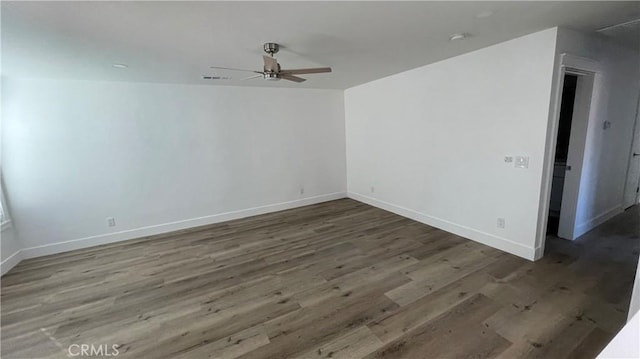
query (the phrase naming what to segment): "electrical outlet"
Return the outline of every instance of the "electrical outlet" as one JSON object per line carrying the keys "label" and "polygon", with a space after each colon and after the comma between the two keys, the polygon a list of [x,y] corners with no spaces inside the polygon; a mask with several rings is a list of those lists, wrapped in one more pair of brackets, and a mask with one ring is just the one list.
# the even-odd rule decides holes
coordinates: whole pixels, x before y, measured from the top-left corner
{"label": "electrical outlet", "polygon": [[500,228],[505,228],[505,219],[503,218],[497,218],[497,227]]}
{"label": "electrical outlet", "polygon": [[517,168],[528,168],[529,166],[529,157],[525,156],[516,156],[515,158],[515,162],[514,166]]}
{"label": "electrical outlet", "polygon": [[512,163],[513,161],[513,156],[505,156],[504,158],[504,162],[507,163]]}
{"label": "electrical outlet", "polygon": [[370,189],[371,193],[375,193],[375,187],[373,186],[372,185]]}
{"label": "electrical outlet", "polygon": [[108,217],[106,218],[107,224],[109,227],[113,227],[116,226],[115,220],[116,219],[112,217]]}

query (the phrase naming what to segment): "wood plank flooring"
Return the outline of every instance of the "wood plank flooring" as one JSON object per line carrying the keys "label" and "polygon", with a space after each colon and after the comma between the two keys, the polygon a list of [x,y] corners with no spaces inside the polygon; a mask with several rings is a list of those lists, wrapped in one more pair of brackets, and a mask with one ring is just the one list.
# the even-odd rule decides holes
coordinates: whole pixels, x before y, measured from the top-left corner
{"label": "wood plank flooring", "polygon": [[346,199],[271,214],[23,261],[1,278],[1,358],[66,358],[71,344],[89,344],[111,348],[115,344],[121,358],[422,358],[495,357],[590,358],[596,355],[625,322],[638,255],[639,209],[634,208],[574,242],[549,238],[545,258],[534,263],[355,201]]}

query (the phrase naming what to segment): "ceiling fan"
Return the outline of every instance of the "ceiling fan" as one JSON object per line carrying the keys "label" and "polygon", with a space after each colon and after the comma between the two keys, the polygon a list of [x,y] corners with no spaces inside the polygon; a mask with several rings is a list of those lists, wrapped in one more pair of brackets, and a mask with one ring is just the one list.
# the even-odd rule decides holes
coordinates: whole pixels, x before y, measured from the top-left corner
{"label": "ceiling fan", "polygon": [[[275,54],[279,51],[280,46],[276,43],[264,43],[264,51],[270,56],[263,55],[264,66],[263,71],[259,71],[224,67],[218,67],[212,66],[211,69],[219,69],[250,72],[258,74],[244,79],[243,80],[253,79],[262,77],[266,80],[276,81],[282,79],[300,83],[306,81],[305,79],[294,75],[322,73],[328,73],[333,70],[329,67],[294,69],[282,69],[280,65],[273,56]],[[203,76],[203,79],[216,79],[216,76]]]}

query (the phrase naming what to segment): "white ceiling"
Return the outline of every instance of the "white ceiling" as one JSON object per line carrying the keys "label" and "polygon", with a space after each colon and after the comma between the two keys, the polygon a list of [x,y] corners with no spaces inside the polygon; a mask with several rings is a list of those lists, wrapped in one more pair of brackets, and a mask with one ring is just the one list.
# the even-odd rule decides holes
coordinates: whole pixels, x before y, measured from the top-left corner
{"label": "white ceiling", "polygon": [[[2,76],[8,76],[199,84],[333,88],[342,89],[417,67],[550,27],[563,26],[587,32],[640,17],[640,2],[482,2],[176,2],[18,2],[2,1]],[[210,70],[208,66],[217,66],[262,69],[263,42],[278,42],[284,47],[276,56],[284,68],[332,66],[334,73],[306,75],[309,81],[299,84],[286,81],[272,82],[261,80],[240,81],[246,73]],[[472,34],[467,40],[452,42],[448,41],[451,34],[461,32]],[[233,76],[232,80],[201,80],[202,75]],[[476,14],[489,10],[495,12],[492,16],[477,19]],[[127,69],[112,68],[113,63],[126,63]],[[640,42],[627,40],[626,46],[640,47]]]}

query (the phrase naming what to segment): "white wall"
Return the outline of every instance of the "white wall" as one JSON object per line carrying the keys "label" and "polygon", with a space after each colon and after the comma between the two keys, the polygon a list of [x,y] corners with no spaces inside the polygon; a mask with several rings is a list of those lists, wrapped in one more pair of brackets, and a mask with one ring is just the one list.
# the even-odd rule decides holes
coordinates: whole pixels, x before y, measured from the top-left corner
{"label": "white wall", "polygon": [[[535,235],[555,51],[556,29],[549,29],[349,89],[345,93],[345,111],[347,144],[348,190],[350,196],[529,259],[535,256]],[[507,156],[522,155],[530,157],[529,169],[518,169],[503,160]],[[506,218],[506,228],[496,228],[497,217]]]}
{"label": "white wall", "polygon": [[[24,257],[35,256],[152,234],[343,197],[345,190],[345,164],[344,109],[342,91],[178,85],[170,85],[48,80],[3,79],[3,170],[14,222],[24,246]],[[115,217],[117,227],[107,227],[106,217]]]}
{"label": "white wall", "polygon": [[[574,31],[560,28],[558,32],[557,47],[557,55],[565,53],[595,61],[601,71],[596,79],[587,134],[578,200],[574,237],[577,237],[621,212],[627,171],[634,127],[638,94],[640,90],[640,54],[636,51],[622,47],[601,37],[590,36]],[[607,130],[603,129],[604,121],[610,121],[613,125]]]}

